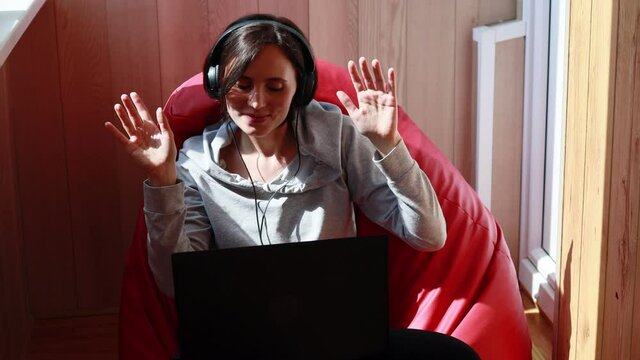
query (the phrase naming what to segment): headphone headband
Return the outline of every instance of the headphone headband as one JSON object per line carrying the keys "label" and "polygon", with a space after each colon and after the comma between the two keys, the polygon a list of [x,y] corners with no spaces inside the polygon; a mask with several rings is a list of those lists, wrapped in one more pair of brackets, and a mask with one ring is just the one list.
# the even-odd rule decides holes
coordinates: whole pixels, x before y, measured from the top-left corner
{"label": "headphone headband", "polygon": [[311,101],[314,95],[317,82],[317,78],[315,68],[315,63],[311,48],[306,39],[301,33],[292,27],[278,21],[266,19],[256,19],[241,21],[232,25],[222,33],[212,48],[206,60],[203,72],[203,81],[205,89],[210,97],[220,100],[223,95],[220,87],[221,83],[221,78],[220,59],[226,42],[233,32],[248,26],[261,25],[271,25],[277,27],[286,31],[294,37],[300,44],[300,48],[303,56],[304,64],[303,72],[294,100],[301,105],[306,105]]}

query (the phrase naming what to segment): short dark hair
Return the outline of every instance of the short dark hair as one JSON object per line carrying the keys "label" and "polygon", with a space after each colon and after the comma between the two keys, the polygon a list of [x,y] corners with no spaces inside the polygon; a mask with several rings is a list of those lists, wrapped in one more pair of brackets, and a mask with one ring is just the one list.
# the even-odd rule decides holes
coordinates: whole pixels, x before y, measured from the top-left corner
{"label": "short dark hair", "polygon": [[[298,103],[302,89],[303,74],[307,72],[304,53],[311,50],[302,49],[301,46],[307,46],[308,42],[299,27],[289,19],[285,17],[278,17],[268,14],[252,14],[240,18],[229,25],[225,31],[234,27],[241,23],[249,23],[232,32],[224,43],[220,58],[220,88],[222,97],[228,93],[260,51],[267,45],[275,45],[279,47],[293,66],[296,73],[297,87],[292,106],[298,107],[304,105]],[[307,44],[302,43],[299,39],[284,27],[279,27],[277,23],[283,24],[297,31],[305,40]],[[259,22],[265,19],[269,22]],[[251,24],[251,20],[257,23]]]}

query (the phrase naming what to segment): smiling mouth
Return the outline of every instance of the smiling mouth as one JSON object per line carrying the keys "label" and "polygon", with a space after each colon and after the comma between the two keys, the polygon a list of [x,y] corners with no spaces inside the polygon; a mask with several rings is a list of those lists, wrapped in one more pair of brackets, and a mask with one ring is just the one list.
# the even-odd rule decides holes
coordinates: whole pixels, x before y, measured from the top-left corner
{"label": "smiling mouth", "polygon": [[264,115],[248,114],[244,114],[244,116],[246,116],[251,121],[259,122],[265,120],[270,115]]}

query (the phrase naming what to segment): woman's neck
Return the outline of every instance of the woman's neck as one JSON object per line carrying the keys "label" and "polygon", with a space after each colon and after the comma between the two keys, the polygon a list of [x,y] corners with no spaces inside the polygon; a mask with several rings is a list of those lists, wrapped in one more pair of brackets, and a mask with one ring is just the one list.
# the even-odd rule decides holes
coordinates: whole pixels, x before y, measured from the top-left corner
{"label": "woman's neck", "polygon": [[272,131],[268,136],[256,137],[248,135],[239,130],[237,134],[242,155],[257,155],[262,158],[273,158],[281,160],[288,160],[297,153],[294,135],[289,123],[285,121],[282,125]]}
{"label": "woman's neck", "polygon": [[251,137],[241,131],[237,131],[234,135],[238,144],[238,152],[236,152],[236,158],[230,157],[229,170],[252,179],[258,179],[265,183],[270,181],[277,177],[295,158],[297,154],[297,147],[294,134],[288,124],[284,124],[266,137]]}

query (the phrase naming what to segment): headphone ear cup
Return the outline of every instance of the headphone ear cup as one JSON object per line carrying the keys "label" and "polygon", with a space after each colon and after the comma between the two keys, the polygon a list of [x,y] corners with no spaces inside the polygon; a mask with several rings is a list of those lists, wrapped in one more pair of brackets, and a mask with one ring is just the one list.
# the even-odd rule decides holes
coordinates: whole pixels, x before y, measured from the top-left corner
{"label": "headphone ear cup", "polygon": [[204,74],[204,81],[206,86],[207,92],[210,96],[216,99],[220,100],[220,93],[218,72],[218,65],[210,65]]}
{"label": "headphone ear cup", "polygon": [[308,72],[303,75],[301,87],[298,93],[297,97],[297,101],[299,105],[306,106],[312,100],[315,93],[317,80],[316,78],[315,71],[311,71],[313,72]]}

